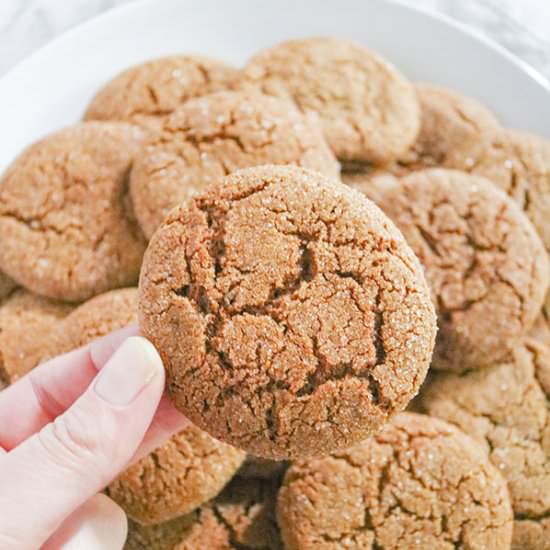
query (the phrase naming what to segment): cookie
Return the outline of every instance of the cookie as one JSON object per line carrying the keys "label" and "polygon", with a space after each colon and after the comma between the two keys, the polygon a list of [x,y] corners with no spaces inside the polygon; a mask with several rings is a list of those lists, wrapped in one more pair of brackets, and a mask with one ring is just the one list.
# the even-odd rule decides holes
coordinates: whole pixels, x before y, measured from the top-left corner
{"label": "cookie", "polygon": [[134,221],[127,194],[128,173],[134,156],[138,152],[143,133],[134,126],[115,123],[87,122],[58,131],[29,147],[10,166],[0,181],[0,233],[3,237],[0,252],[0,268],[20,284],[36,293],[52,298],[70,301],[82,301],[94,295],[111,289],[136,283],[145,246],[144,238]]}
{"label": "cookie", "polygon": [[51,331],[55,329],[69,313],[73,307],[68,304],[44,298],[30,293],[22,289],[16,289],[0,307],[0,379],[6,384],[12,383],[38,365],[41,359],[44,348],[49,342]]}
{"label": "cookie", "polygon": [[255,93],[235,92],[220,92],[189,101],[168,118],[161,132],[152,137],[134,166],[131,177],[131,191],[137,217],[146,235],[150,237],[171,209],[198,191],[202,191],[227,174],[240,168],[265,164],[293,164],[316,170],[329,176],[338,177],[339,166],[327,145],[318,127],[313,124],[289,102]]}
{"label": "cookie", "polygon": [[362,171],[348,172],[342,172],[341,179],[343,183],[361,192],[368,198],[378,204],[381,200],[384,194],[390,189],[398,184],[398,177],[384,169],[366,169]]}
{"label": "cookie", "polygon": [[273,479],[280,478],[288,466],[288,461],[275,461],[258,457],[256,457],[249,455],[237,473],[238,476],[247,479],[253,478],[264,479]]}
{"label": "cookie", "polygon": [[241,465],[245,458],[245,454],[239,450],[216,440],[195,426],[189,425],[162,446],[130,467],[107,488],[108,495],[123,508],[129,517],[145,526],[170,520],[190,512],[217,495],[230,480]]}
{"label": "cookie", "polygon": [[396,413],[405,408],[424,379],[431,356],[436,329],[434,312],[420,264],[398,231],[385,215],[361,194],[318,173],[294,167],[266,166],[237,171],[206,193],[173,210],[148,245],[140,280],[140,328],[159,350],[167,370],[167,390],[172,401],[191,421],[217,438],[259,457],[279,459],[323,453],[348,446],[368,436]]}
{"label": "cookie", "polygon": [[424,410],[457,426],[469,434],[484,446],[490,460],[507,480],[515,516],[513,548],[519,550],[550,550],[550,349],[537,343],[530,341],[516,349],[508,360],[461,376],[450,373],[438,373],[428,385],[422,389],[421,399]]}
{"label": "cookie", "polygon": [[481,177],[450,170],[432,169],[414,173],[400,180],[399,185],[387,192],[379,203],[384,212],[393,219],[423,264],[438,314],[439,332],[434,354],[433,368],[459,371],[485,365],[504,357],[532,327],[544,301],[549,279],[548,259],[543,244],[526,216],[511,199],[489,181]]}
{"label": "cookie", "polygon": [[526,213],[540,235],[546,247],[550,252],[550,228],[547,222],[550,211],[550,141],[527,133],[515,131],[507,131],[492,152],[491,156],[475,166],[475,172],[488,178],[500,187],[514,199]]}
{"label": "cookie", "polygon": [[189,99],[232,87],[237,77],[237,70],[223,62],[203,56],[191,55],[180,55],[151,60],[133,67],[116,76],[103,87],[92,100],[84,116],[84,120],[121,121],[130,122],[151,130],[157,130],[162,124],[162,120],[172,113],[176,108]]}
{"label": "cookie", "polygon": [[406,154],[400,157],[398,161],[393,167],[393,172],[397,175],[404,175],[416,170],[437,167],[443,167],[465,171],[471,171],[490,154],[494,144],[501,136],[503,129],[494,115],[486,108],[474,99],[444,88],[428,84],[417,84],[416,89],[420,105],[421,119],[420,131],[414,144]]}
{"label": "cookie", "polygon": [[420,110],[414,87],[394,68],[369,50],[354,42],[339,39],[319,37],[287,41],[258,53],[251,58],[241,75],[242,87],[259,89],[264,93],[293,100],[303,112],[316,114],[327,141],[338,158],[343,161],[356,161],[380,164],[389,162],[405,152],[414,142],[420,126]]}
{"label": "cookie", "polygon": [[245,480],[237,478],[231,482],[223,493],[212,502],[190,514],[165,523],[144,527],[130,521],[128,539],[124,550],[196,550],[200,549],[217,550],[283,550],[275,517],[275,506],[278,483],[268,482],[264,480]]}
{"label": "cookie", "polygon": [[380,548],[387,550],[467,548],[473,550],[501,550],[510,547],[512,532],[512,514],[505,482],[479,446],[474,441],[452,426],[440,420],[411,413],[404,413],[398,416],[377,435],[348,450],[322,458],[298,461],[288,469],[278,496],[277,515],[286,550],[326,550]]}
{"label": "cookie", "polygon": [[51,331],[49,343],[43,357],[54,357],[90,343],[94,340],[133,323],[137,322],[137,303],[138,297],[137,288],[127,288],[114,290],[94,297],[74,309],[57,328]]}

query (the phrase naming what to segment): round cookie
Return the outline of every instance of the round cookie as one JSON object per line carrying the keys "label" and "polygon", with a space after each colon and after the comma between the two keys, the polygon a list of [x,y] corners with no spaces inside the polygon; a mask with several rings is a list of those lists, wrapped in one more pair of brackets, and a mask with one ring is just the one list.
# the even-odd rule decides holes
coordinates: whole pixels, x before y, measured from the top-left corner
{"label": "round cookie", "polygon": [[87,122],[60,130],[29,147],[9,167],[0,181],[0,232],[2,239],[0,250],[0,267],[23,286],[37,293],[51,298],[72,301],[81,301],[101,292],[134,283],[138,276],[145,243],[140,231],[134,221],[127,195],[128,173],[134,156],[139,149],[143,133],[135,127],[116,123]]}
{"label": "round cookie", "polygon": [[501,550],[510,547],[512,532],[512,514],[505,482],[476,443],[454,427],[440,420],[411,413],[404,413],[398,416],[377,435],[348,450],[322,458],[298,461],[288,469],[278,496],[277,516],[286,550],[326,550],[380,548],[387,550],[418,549],[452,550],[456,548],[475,550]]}
{"label": "round cookie", "polygon": [[114,120],[134,123],[148,129],[156,130],[162,125],[162,120],[188,99],[229,88],[234,84],[238,73],[236,69],[218,60],[199,55],[181,55],[155,59],[135,66],[119,74],[105,85],[92,100],[84,116],[84,120]]}
{"label": "round cookie", "polygon": [[547,221],[550,211],[550,142],[534,135],[516,131],[507,131],[492,152],[491,156],[486,158],[484,162],[477,164],[473,171],[490,179],[500,187],[515,200],[526,213],[544,242],[546,249],[550,252],[550,226]]}
{"label": "round cookie", "polygon": [[340,167],[327,145],[318,127],[301,114],[293,105],[285,101],[255,93],[237,92],[220,92],[189,101],[170,116],[159,133],[151,137],[142,154],[137,160],[131,173],[131,193],[137,217],[147,237],[151,236],[173,207],[185,201],[190,195],[203,190],[227,174],[241,168],[265,164],[292,164],[316,170],[329,176],[338,177]]}
{"label": "round cookie", "polygon": [[0,307],[0,379],[6,384],[12,383],[38,365],[41,359],[44,348],[48,345],[52,330],[56,328],[74,307],[68,304],[47,299],[30,293],[22,289],[16,289]]}
{"label": "round cookie", "polygon": [[495,116],[476,100],[444,88],[428,84],[417,84],[416,89],[420,105],[421,117],[420,131],[416,141],[407,153],[399,158],[392,171],[398,175],[403,175],[416,170],[437,167],[443,167],[466,171],[470,171],[490,154],[494,144],[501,136],[503,129]]}
{"label": "round cookie", "polygon": [[481,177],[450,170],[432,169],[414,173],[400,180],[399,184],[385,193],[379,205],[396,224],[423,264],[438,314],[439,330],[432,366],[437,369],[464,370],[488,364],[505,356],[530,330],[542,306],[549,281],[548,259],[543,244],[526,216],[511,199],[489,181]]}
{"label": "round cookie", "polygon": [[381,164],[391,161],[405,152],[413,143],[418,133],[420,122],[420,111],[414,88],[403,76],[381,58],[359,44],[345,40],[330,38],[308,38],[284,42],[274,47],[264,50],[253,56],[241,74],[242,86],[258,88],[267,94],[292,99],[302,111],[316,113],[326,138],[337,157],[345,161],[357,161]]}
{"label": "round cookie", "polygon": [[124,509],[128,516],[141,524],[148,525],[167,521],[190,512],[217,495],[231,479],[245,459],[245,453],[235,448],[217,441],[193,425],[189,426],[172,437],[163,445],[130,467],[108,486],[107,494]]}
{"label": "round cookie", "polygon": [[317,173],[294,167],[263,166],[235,172],[206,193],[173,210],[148,245],[140,280],[140,328],[159,350],[167,370],[167,387],[171,400],[191,421],[217,438],[264,458],[281,459],[322,453],[347,447],[369,435],[405,406],[418,391],[430,362],[435,336],[435,315],[420,264],[396,228],[375,205],[350,188]]}
{"label": "round cookie", "polygon": [[137,322],[137,309],[138,295],[137,288],[126,288],[113,290],[94,297],[74,309],[56,329],[51,332],[49,342],[44,357],[54,357],[90,343],[94,340],[133,323]]}
{"label": "round cookie", "polygon": [[507,480],[515,516],[513,546],[514,550],[550,550],[550,348],[528,340],[525,345],[515,349],[510,359],[478,371],[473,371],[461,376],[450,373],[437,373],[428,385],[422,387],[421,402],[424,410],[457,426],[469,434],[484,446],[492,463]]}
{"label": "round cookie", "polygon": [[342,172],[341,179],[343,183],[361,192],[368,198],[378,204],[381,200],[384,194],[390,189],[398,184],[398,178],[390,172],[383,169],[372,169],[368,170],[351,172]]}
{"label": "round cookie", "polygon": [[275,479],[280,478],[288,466],[288,461],[275,461],[258,457],[248,456],[243,464],[237,473],[237,476],[248,479]]}
{"label": "round cookie", "polygon": [[278,483],[255,479],[247,481],[237,477],[227,487],[222,494],[213,501],[192,513],[163,524],[144,526],[131,522],[129,526],[129,534],[125,550],[196,550],[200,549],[217,550],[283,550],[275,517],[275,506]]}

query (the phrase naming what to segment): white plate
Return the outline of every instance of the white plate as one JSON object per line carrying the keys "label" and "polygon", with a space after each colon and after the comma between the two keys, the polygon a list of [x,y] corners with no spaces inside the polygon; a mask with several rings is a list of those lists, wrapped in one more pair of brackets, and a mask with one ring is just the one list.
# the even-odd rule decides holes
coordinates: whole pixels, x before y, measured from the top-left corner
{"label": "white plate", "polygon": [[445,18],[425,13],[405,4],[383,0],[144,0],[115,9],[63,35],[21,63],[0,81],[0,171],[27,145],[48,132],[78,120],[90,98],[100,85],[122,69],[142,60],[174,52],[200,52],[241,64],[256,50],[291,37],[317,35],[328,35],[355,39],[383,55],[412,79],[439,83],[474,96],[489,106],[507,125],[532,131],[550,138],[550,87],[544,79],[504,50]]}

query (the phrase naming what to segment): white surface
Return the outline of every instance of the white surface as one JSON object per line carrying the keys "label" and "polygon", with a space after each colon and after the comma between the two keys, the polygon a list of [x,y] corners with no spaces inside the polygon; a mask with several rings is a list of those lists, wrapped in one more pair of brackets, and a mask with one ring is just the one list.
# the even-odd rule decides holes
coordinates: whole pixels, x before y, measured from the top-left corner
{"label": "white surface", "polygon": [[290,37],[314,35],[332,35],[356,39],[382,54],[412,79],[436,82],[472,95],[490,106],[507,125],[532,131],[550,137],[550,94],[546,84],[503,50],[495,47],[451,23],[400,4],[389,3],[384,0],[280,0],[273,2],[250,0],[142,0],[111,11],[60,37],[9,72],[0,82],[0,118],[2,125],[0,136],[0,171],[4,168],[23,147],[48,132],[77,120],[96,89],[104,82],[125,67],[145,59],[169,53],[194,51],[212,55],[240,64],[254,51]]}

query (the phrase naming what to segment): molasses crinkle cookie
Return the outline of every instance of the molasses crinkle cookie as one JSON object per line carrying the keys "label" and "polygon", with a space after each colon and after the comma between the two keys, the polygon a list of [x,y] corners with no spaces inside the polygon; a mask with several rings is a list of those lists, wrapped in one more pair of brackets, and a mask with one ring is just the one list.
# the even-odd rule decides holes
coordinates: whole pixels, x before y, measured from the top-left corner
{"label": "molasses crinkle cookie", "polygon": [[12,383],[38,365],[42,357],[44,349],[49,343],[51,334],[74,307],[69,304],[35,295],[22,289],[16,289],[0,306],[0,380],[7,384]]}
{"label": "molasses crinkle cookie", "polygon": [[437,373],[422,390],[420,399],[421,407],[429,413],[457,426],[481,443],[487,452],[490,460],[507,481],[515,517],[512,549],[517,550],[550,550],[550,348],[528,340],[524,345],[518,346],[508,360],[462,375],[451,373]]}
{"label": "molasses crinkle cookie", "polygon": [[84,116],[85,120],[112,120],[130,122],[151,130],[157,130],[162,124],[163,119],[172,113],[176,108],[189,99],[206,94],[230,88],[234,84],[238,71],[234,68],[220,61],[203,56],[193,55],[181,55],[155,59],[135,66],[119,74],[105,85],[92,100]]}
{"label": "molasses crinkle cookie", "polygon": [[388,550],[420,549],[424,550],[439,549],[502,550],[509,549],[512,535],[512,512],[505,482],[477,443],[449,424],[427,416],[410,413],[401,413],[377,435],[348,450],[317,459],[302,460],[293,464],[287,472],[278,496],[277,515],[286,550],[358,550],[376,548]]}
{"label": "molasses crinkle cookie", "polygon": [[55,132],[26,149],[11,165],[0,180],[0,232],[2,239],[0,250],[0,268],[19,283],[34,292],[51,298],[72,301],[81,301],[101,292],[136,282],[146,242],[134,220],[128,194],[128,175],[133,159],[140,147],[143,134],[137,127],[118,123],[86,122]]}
{"label": "molasses crinkle cookie", "polygon": [[191,425],[172,437],[165,444],[148,455],[129,468],[106,489],[109,496],[118,503],[133,520],[141,524],[148,525],[167,521],[188,513],[219,494],[240,467],[246,456],[243,451],[217,441],[195,426]]}
{"label": "molasses crinkle cookie", "polygon": [[420,122],[420,111],[414,87],[398,72],[381,58],[359,44],[349,41],[332,38],[307,38],[285,42],[256,54],[248,63],[241,75],[243,87],[260,89],[264,93],[293,100],[302,111],[316,114],[329,144],[338,158],[343,161],[359,161],[379,164],[389,162],[405,152],[413,143],[418,133]]}
{"label": "molasses crinkle cookie", "polygon": [[150,237],[171,209],[198,191],[203,191],[226,175],[238,169],[263,164],[292,164],[316,170],[329,176],[338,177],[339,165],[326,143],[318,127],[301,114],[293,105],[283,100],[255,93],[237,92],[220,92],[189,101],[170,116],[162,127],[161,131],[151,137],[134,166],[131,177],[131,191],[137,217],[146,235]]}
{"label": "molasses crinkle cookie", "polygon": [[532,327],[544,301],[549,281],[548,258],[542,242],[526,215],[513,201],[487,179],[457,171],[436,169],[414,172],[385,193],[379,205],[396,224],[423,264],[439,317],[439,331],[433,361],[433,368],[460,371],[485,365],[502,358],[516,346]]}
{"label": "molasses crinkle cookie", "polygon": [[434,310],[420,264],[394,225],[376,206],[354,190],[314,172],[294,167],[263,166],[236,172],[204,194],[173,210],[151,240],[145,257],[140,282],[140,327],[161,353],[167,372],[167,387],[171,400],[191,421],[215,437],[259,456],[278,459],[319,454],[347,447],[367,437],[408,404],[420,387],[430,362],[436,331]]}

